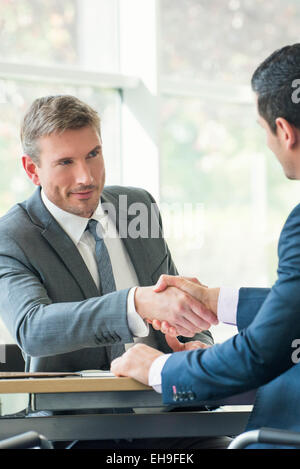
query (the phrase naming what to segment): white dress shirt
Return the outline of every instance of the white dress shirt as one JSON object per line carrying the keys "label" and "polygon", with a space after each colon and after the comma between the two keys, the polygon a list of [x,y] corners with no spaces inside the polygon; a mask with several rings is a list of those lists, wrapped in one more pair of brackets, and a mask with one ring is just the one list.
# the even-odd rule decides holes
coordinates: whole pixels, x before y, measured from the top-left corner
{"label": "white dress shirt", "polygon": [[[236,325],[237,308],[239,296],[239,289],[226,287],[222,287],[219,294],[218,303],[217,315],[219,321],[227,324]],[[162,370],[167,360],[171,354],[165,354],[158,357],[152,364],[150,368],[148,377],[149,385],[153,387],[155,391],[161,393],[162,391],[161,387],[162,381]]]}
{"label": "white dress shirt", "polygon": [[[149,327],[135,310],[134,299],[135,288],[139,283],[133,266],[129,256],[113,222],[103,210],[100,202],[92,217],[94,219],[101,223],[104,241],[108,251],[111,261],[116,288],[116,290],[131,288],[127,300],[127,317],[129,329],[134,337],[147,337],[149,332]],[[85,231],[88,222],[87,218],[81,217],[65,211],[54,204],[48,199],[44,191],[41,189],[41,197],[46,207],[57,222],[72,240],[80,253],[96,285],[99,289],[99,276],[95,252],[95,239],[89,231]]]}

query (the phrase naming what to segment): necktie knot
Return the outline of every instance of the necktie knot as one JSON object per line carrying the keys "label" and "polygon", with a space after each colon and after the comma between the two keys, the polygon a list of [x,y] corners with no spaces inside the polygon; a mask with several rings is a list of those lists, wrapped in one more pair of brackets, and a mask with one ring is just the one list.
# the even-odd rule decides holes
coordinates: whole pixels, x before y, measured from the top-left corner
{"label": "necktie knot", "polygon": [[98,240],[96,239],[101,239],[103,238],[102,231],[102,227],[100,223],[96,220],[92,219],[91,218],[88,222],[85,230],[88,231],[86,230],[90,231],[96,241]]}

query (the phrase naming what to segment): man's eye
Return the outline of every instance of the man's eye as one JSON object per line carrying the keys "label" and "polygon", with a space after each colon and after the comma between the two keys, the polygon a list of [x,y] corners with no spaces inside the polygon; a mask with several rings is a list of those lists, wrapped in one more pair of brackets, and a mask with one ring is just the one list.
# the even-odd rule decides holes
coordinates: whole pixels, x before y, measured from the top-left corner
{"label": "man's eye", "polygon": [[61,160],[59,164],[63,166],[65,166],[71,164],[71,160],[63,160],[62,162]]}
{"label": "man's eye", "polygon": [[88,156],[91,157],[96,157],[99,153],[99,149],[95,150],[94,150],[90,152]]}

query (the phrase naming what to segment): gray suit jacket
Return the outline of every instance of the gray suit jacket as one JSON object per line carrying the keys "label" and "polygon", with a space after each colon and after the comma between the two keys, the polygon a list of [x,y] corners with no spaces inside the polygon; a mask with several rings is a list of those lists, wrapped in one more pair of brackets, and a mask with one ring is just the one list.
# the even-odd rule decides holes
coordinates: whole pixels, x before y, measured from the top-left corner
{"label": "gray suit jacket", "polygon": [[[39,187],[30,198],[24,202],[16,205],[0,219],[0,313],[10,332],[24,353],[27,371],[75,371],[85,369],[109,369],[111,360],[124,352],[124,344],[134,341],[127,323],[127,301],[128,289],[101,296],[77,248],[55,220],[42,202]],[[162,233],[160,214],[157,209],[152,221],[149,209],[149,222],[156,223],[160,234],[158,238],[124,238],[123,241],[134,267],[141,286],[153,285],[163,273],[178,275]],[[117,215],[117,229],[119,220],[126,218],[129,224],[131,217],[119,207],[118,198],[120,194],[126,194],[128,206],[135,202],[142,202],[149,208],[154,201],[150,194],[141,189],[114,186],[105,188],[102,195],[102,201],[114,204]],[[157,348],[166,353],[171,352],[162,333],[153,330]],[[196,337],[206,343],[212,343],[210,332],[206,331]]]}

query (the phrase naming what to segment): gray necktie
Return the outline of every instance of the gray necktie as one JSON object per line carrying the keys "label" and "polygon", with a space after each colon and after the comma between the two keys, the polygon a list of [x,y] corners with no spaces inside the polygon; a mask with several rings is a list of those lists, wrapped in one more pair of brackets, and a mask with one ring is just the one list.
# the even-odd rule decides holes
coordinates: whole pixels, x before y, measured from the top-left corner
{"label": "gray necktie", "polygon": [[86,229],[90,231],[96,242],[95,249],[98,269],[100,281],[100,290],[102,295],[104,295],[111,292],[116,291],[116,287],[113,274],[112,267],[108,251],[102,237],[102,228],[100,223],[93,219],[90,219],[87,225]]}
{"label": "gray necktie", "polygon": [[[102,295],[115,291],[116,289],[110,258],[102,236],[102,227],[100,223],[93,219],[90,219],[85,230],[89,230],[96,242],[95,250],[100,281],[100,290]],[[154,337],[152,327],[150,329],[148,337],[139,338],[135,338],[133,342],[140,342],[145,343],[157,349],[157,345]],[[122,350],[117,353],[115,351],[115,357],[120,355],[124,352]],[[133,345],[133,343],[129,344],[126,344],[126,349]]]}

